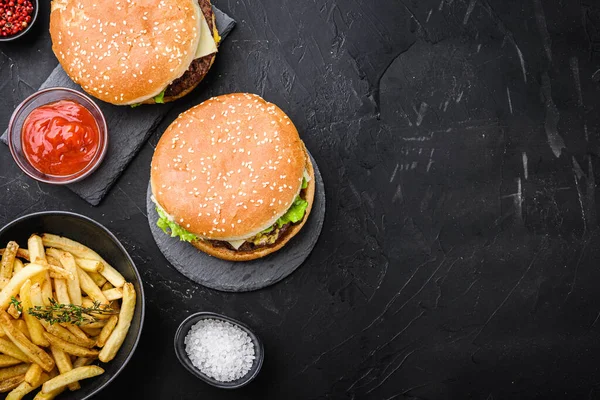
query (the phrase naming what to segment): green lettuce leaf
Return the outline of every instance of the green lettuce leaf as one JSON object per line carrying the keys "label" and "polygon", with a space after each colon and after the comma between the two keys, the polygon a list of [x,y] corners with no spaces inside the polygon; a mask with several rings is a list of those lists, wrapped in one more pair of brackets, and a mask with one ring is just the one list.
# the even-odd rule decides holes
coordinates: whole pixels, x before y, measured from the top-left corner
{"label": "green lettuce leaf", "polygon": [[302,189],[306,189],[308,186],[308,181],[303,177],[301,188]]}
{"label": "green lettuce leaf", "polygon": [[187,231],[173,221],[170,221],[166,214],[160,207],[156,207],[156,211],[157,211],[160,217],[157,222],[157,226],[161,228],[166,234],[170,234],[171,237],[179,237],[181,241],[191,242],[198,239],[197,236]]}
{"label": "green lettuce leaf", "polygon": [[267,234],[273,231],[274,229],[274,225],[260,232],[262,234]]}
{"label": "green lettuce leaf", "polygon": [[133,108],[137,107],[142,105],[142,103],[134,103],[136,104],[131,104],[130,107]]}
{"label": "green lettuce leaf", "polygon": [[154,99],[155,103],[165,104],[164,103],[164,97],[166,89],[166,87],[162,92],[155,96]]}
{"label": "green lettuce leaf", "polygon": [[308,205],[308,202],[300,198],[300,196],[297,196],[292,205],[285,214],[276,221],[276,223],[280,228],[284,225],[290,222],[295,223],[301,221],[304,216],[306,209]]}

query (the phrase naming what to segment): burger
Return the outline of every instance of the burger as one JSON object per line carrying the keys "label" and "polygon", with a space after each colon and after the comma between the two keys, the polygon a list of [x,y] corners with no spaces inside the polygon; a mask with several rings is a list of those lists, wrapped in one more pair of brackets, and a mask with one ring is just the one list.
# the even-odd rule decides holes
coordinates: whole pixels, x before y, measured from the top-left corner
{"label": "burger", "polygon": [[263,257],[282,248],[301,230],[311,211],[315,192],[314,171],[310,158],[294,124],[281,109],[256,95],[244,93],[235,93],[212,98],[179,115],[164,133],[157,145],[151,164],[151,183],[152,195],[159,217],[157,224],[168,234],[190,243],[198,249],[212,256],[231,261],[246,261]]}
{"label": "burger", "polygon": [[53,51],[66,73],[89,94],[103,101],[118,105],[133,105],[169,102],[184,96],[196,87],[208,72],[214,61],[220,40],[210,0],[119,0],[99,2],[95,0],[51,0],[50,31]]}

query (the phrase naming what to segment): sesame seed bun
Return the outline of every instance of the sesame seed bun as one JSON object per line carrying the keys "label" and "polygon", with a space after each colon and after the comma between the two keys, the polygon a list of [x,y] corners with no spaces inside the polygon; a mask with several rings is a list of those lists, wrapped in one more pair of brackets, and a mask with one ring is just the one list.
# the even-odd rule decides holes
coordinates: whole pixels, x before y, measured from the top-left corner
{"label": "sesame seed bun", "polygon": [[[152,160],[151,175],[152,192],[157,202],[181,227],[203,239],[229,241],[248,239],[273,225],[290,207],[300,192],[305,170],[311,175],[312,167],[304,146],[294,125],[282,110],[258,96],[244,93],[235,93],[212,98],[181,114],[167,129],[158,143]],[[305,192],[314,195],[314,189]]]}
{"label": "sesame seed bun", "polygon": [[[196,88],[208,73],[214,63],[216,56],[216,52],[193,60],[188,69],[183,75],[172,82],[166,88],[163,101],[165,103],[174,101],[186,95]],[[208,0],[199,0],[199,4],[209,26],[209,28],[213,33],[213,37],[217,46],[219,45],[218,32],[216,29],[216,18],[212,10],[212,6]],[[154,98],[150,98],[143,102],[145,104],[155,104]]]}
{"label": "sesame seed bun", "polygon": [[241,251],[233,250],[227,247],[215,247],[210,241],[198,240],[191,243],[196,248],[212,256],[229,261],[248,261],[264,257],[284,247],[303,227],[306,222],[311,211],[314,199],[315,189],[315,183],[314,170],[309,158],[307,156],[307,170],[310,177],[304,198],[308,203],[303,220],[293,225],[272,245],[257,248],[250,251]]}
{"label": "sesame seed bun", "polygon": [[[142,0],[119,0],[99,3],[94,0],[53,0],[51,6],[50,31],[54,52],[66,73],[88,93],[106,102],[121,105],[141,103],[159,94],[171,83],[183,75],[190,67],[200,40],[201,7],[197,0],[162,0],[158,1]],[[212,23],[213,14],[205,18]],[[209,4],[209,0],[199,0]]]}

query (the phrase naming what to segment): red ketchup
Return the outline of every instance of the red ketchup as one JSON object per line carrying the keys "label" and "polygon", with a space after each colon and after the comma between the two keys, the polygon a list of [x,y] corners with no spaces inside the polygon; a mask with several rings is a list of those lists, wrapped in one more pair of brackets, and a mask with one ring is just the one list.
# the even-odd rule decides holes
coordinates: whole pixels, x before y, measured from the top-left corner
{"label": "red ketchup", "polygon": [[68,176],[83,170],[91,161],[98,150],[100,135],[98,126],[92,114],[83,106],[76,102],[69,100],[62,100],[35,108],[26,118],[22,128],[22,136],[23,150],[29,163],[39,171],[47,175],[62,176]]}

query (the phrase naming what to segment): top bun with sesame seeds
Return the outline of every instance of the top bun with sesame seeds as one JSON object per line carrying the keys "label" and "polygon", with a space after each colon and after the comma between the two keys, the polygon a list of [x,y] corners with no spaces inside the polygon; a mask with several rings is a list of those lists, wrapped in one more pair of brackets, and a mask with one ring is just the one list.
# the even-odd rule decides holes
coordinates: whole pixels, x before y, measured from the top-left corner
{"label": "top bun with sesame seeds", "polygon": [[158,143],[152,160],[151,175],[152,194],[161,218],[159,225],[205,252],[220,258],[237,261],[259,258],[279,249],[297,233],[308,218],[314,197],[314,173],[310,159],[294,125],[282,110],[258,96],[244,93],[235,93],[212,98],[181,114],[167,129]]}
{"label": "top bun with sesame seeds", "polygon": [[[94,0],[53,0],[51,4],[50,29],[53,50],[65,72],[89,94],[103,101],[118,105],[128,105],[172,101],[188,93],[201,81],[214,61],[219,38],[211,6],[209,0],[117,0],[106,2],[98,2]],[[207,34],[215,45],[206,46]]]}

